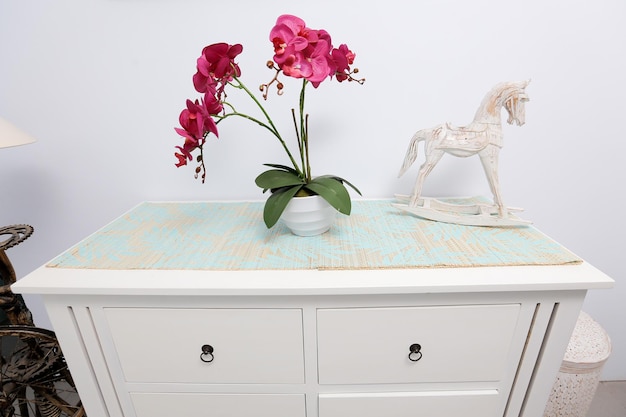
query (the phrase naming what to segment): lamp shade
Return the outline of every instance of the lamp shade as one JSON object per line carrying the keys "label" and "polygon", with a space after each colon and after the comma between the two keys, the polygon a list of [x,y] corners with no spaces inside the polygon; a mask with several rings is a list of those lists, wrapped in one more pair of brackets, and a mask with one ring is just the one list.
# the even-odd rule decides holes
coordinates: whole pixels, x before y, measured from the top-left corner
{"label": "lamp shade", "polygon": [[6,120],[0,117],[0,148],[12,147],[32,143],[37,141],[29,135],[22,131]]}

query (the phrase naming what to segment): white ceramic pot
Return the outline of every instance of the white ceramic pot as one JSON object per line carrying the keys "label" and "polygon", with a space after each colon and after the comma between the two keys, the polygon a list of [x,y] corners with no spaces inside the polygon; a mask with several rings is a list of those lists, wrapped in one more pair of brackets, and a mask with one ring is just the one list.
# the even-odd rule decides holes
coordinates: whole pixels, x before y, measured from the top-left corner
{"label": "white ceramic pot", "polygon": [[290,229],[293,234],[300,236],[313,236],[321,234],[329,230],[336,217],[337,211],[328,202],[318,195],[302,197],[295,197],[289,202],[281,216],[283,223]]}

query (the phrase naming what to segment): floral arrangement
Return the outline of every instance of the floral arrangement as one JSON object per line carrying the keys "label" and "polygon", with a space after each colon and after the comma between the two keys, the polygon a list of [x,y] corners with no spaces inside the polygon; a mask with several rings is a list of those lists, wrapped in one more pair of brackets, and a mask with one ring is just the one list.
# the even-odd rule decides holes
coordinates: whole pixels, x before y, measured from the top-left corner
{"label": "floral arrangement", "polygon": [[[203,147],[209,135],[219,136],[217,125],[229,117],[236,116],[246,119],[263,127],[278,139],[292,166],[281,164],[266,164],[270,169],[260,174],[254,182],[264,191],[272,191],[264,206],[264,221],[268,229],[275,224],[291,199],[298,196],[319,195],[341,213],[349,215],[351,210],[350,196],[345,186],[349,186],[360,194],[359,190],[345,179],[332,175],[312,177],[309,155],[309,142],[308,116],[305,112],[305,93],[309,84],[316,88],[325,80],[333,78],[339,82],[352,81],[363,84],[365,80],[353,78],[359,69],[350,69],[356,55],[344,44],[334,49],[329,32],[308,28],[303,20],[293,15],[281,15],[269,35],[274,48],[273,60],[267,62],[267,67],[275,72],[271,80],[259,87],[263,100],[267,99],[271,86],[275,85],[278,96],[283,93],[284,85],[279,79],[281,75],[302,80],[298,106],[298,111],[291,109],[298,152],[292,152],[261,102],[241,80],[241,70],[234,59],[244,50],[241,44],[216,43],[205,47],[197,61],[197,71],[193,77],[194,88],[204,96],[199,100],[188,100],[179,117],[181,128],[175,128],[176,132],[184,138],[184,145],[176,146],[177,168],[194,160],[198,163],[194,175],[205,181],[206,171]],[[241,90],[254,101],[260,112],[260,116],[254,117],[237,111],[233,103],[228,101],[227,88]],[[200,151],[196,158],[191,154],[195,151]]]}

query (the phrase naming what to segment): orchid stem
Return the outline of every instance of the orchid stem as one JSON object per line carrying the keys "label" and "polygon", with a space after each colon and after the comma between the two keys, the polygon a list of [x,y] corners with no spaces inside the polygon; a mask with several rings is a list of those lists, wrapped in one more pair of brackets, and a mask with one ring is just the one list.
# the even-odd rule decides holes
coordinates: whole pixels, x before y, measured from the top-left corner
{"label": "orchid stem", "polygon": [[307,182],[310,182],[312,178],[311,177],[311,169],[309,157],[309,151],[308,130],[308,120],[309,116],[308,113],[305,117],[305,129],[304,127],[305,135],[304,139],[306,154],[306,164],[304,165],[306,170],[307,170],[306,174],[306,178]]}
{"label": "orchid stem", "polygon": [[237,83],[236,85],[232,84],[235,88],[243,89],[256,104],[263,114],[269,125],[259,120],[245,114],[236,112],[233,107],[233,113],[230,113],[223,116],[222,119],[231,115],[234,115],[242,117],[252,121],[268,129],[279,141],[286,152],[294,168],[302,178],[306,178],[306,166],[302,171],[300,168],[280,134],[271,119],[269,115],[262,104],[252,92],[236,77],[233,78]]}
{"label": "orchid stem", "polygon": [[305,177],[306,182],[311,182],[311,170],[309,160],[308,126],[308,115],[305,116],[304,112],[305,96],[306,87],[308,83],[308,79],[303,79],[302,87],[300,93],[299,105],[300,127],[300,133],[299,142],[303,143],[300,149],[301,156]]}

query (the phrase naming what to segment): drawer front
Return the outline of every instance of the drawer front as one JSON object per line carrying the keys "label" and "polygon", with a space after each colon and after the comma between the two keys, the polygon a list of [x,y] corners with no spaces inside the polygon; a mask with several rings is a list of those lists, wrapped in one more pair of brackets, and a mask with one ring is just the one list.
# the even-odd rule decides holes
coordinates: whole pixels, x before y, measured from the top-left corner
{"label": "drawer front", "polygon": [[[466,306],[445,306],[404,308],[318,309],[318,348],[319,382],[325,384],[447,382],[498,381],[504,374],[520,308],[518,304],[504,305]],[[420,344],[420,352],[409,355],[413,344]]]}
{"label": "drawer front", "polygon": [[443,391],[431,392],[403,393],[387,393],[375,394],[371,393],[335,394],[320,395],[319,402],[319,417],[345,417],[349,416],[368,417],[414,417],[418,416],[441,417],[494,416],[500,400],[496,390],[486,390],[484,391],[457,391],[447,392]]}
{"label": "drawer front", "polygon": [[176,416],[215,417],[305,417],[305,400],[303,394],[212,394],[190,393],[130,393],[137,417],[171,417]]}
{"label": "drawer front", "polygon": [[[114,344],[125,378],[129,382],[200,383],[304,383],[302,314],[300,309],[155,309],[133,308],[106,308],[105,312]],[[202,353],[205,345],[212,346],[212,353]]]}

